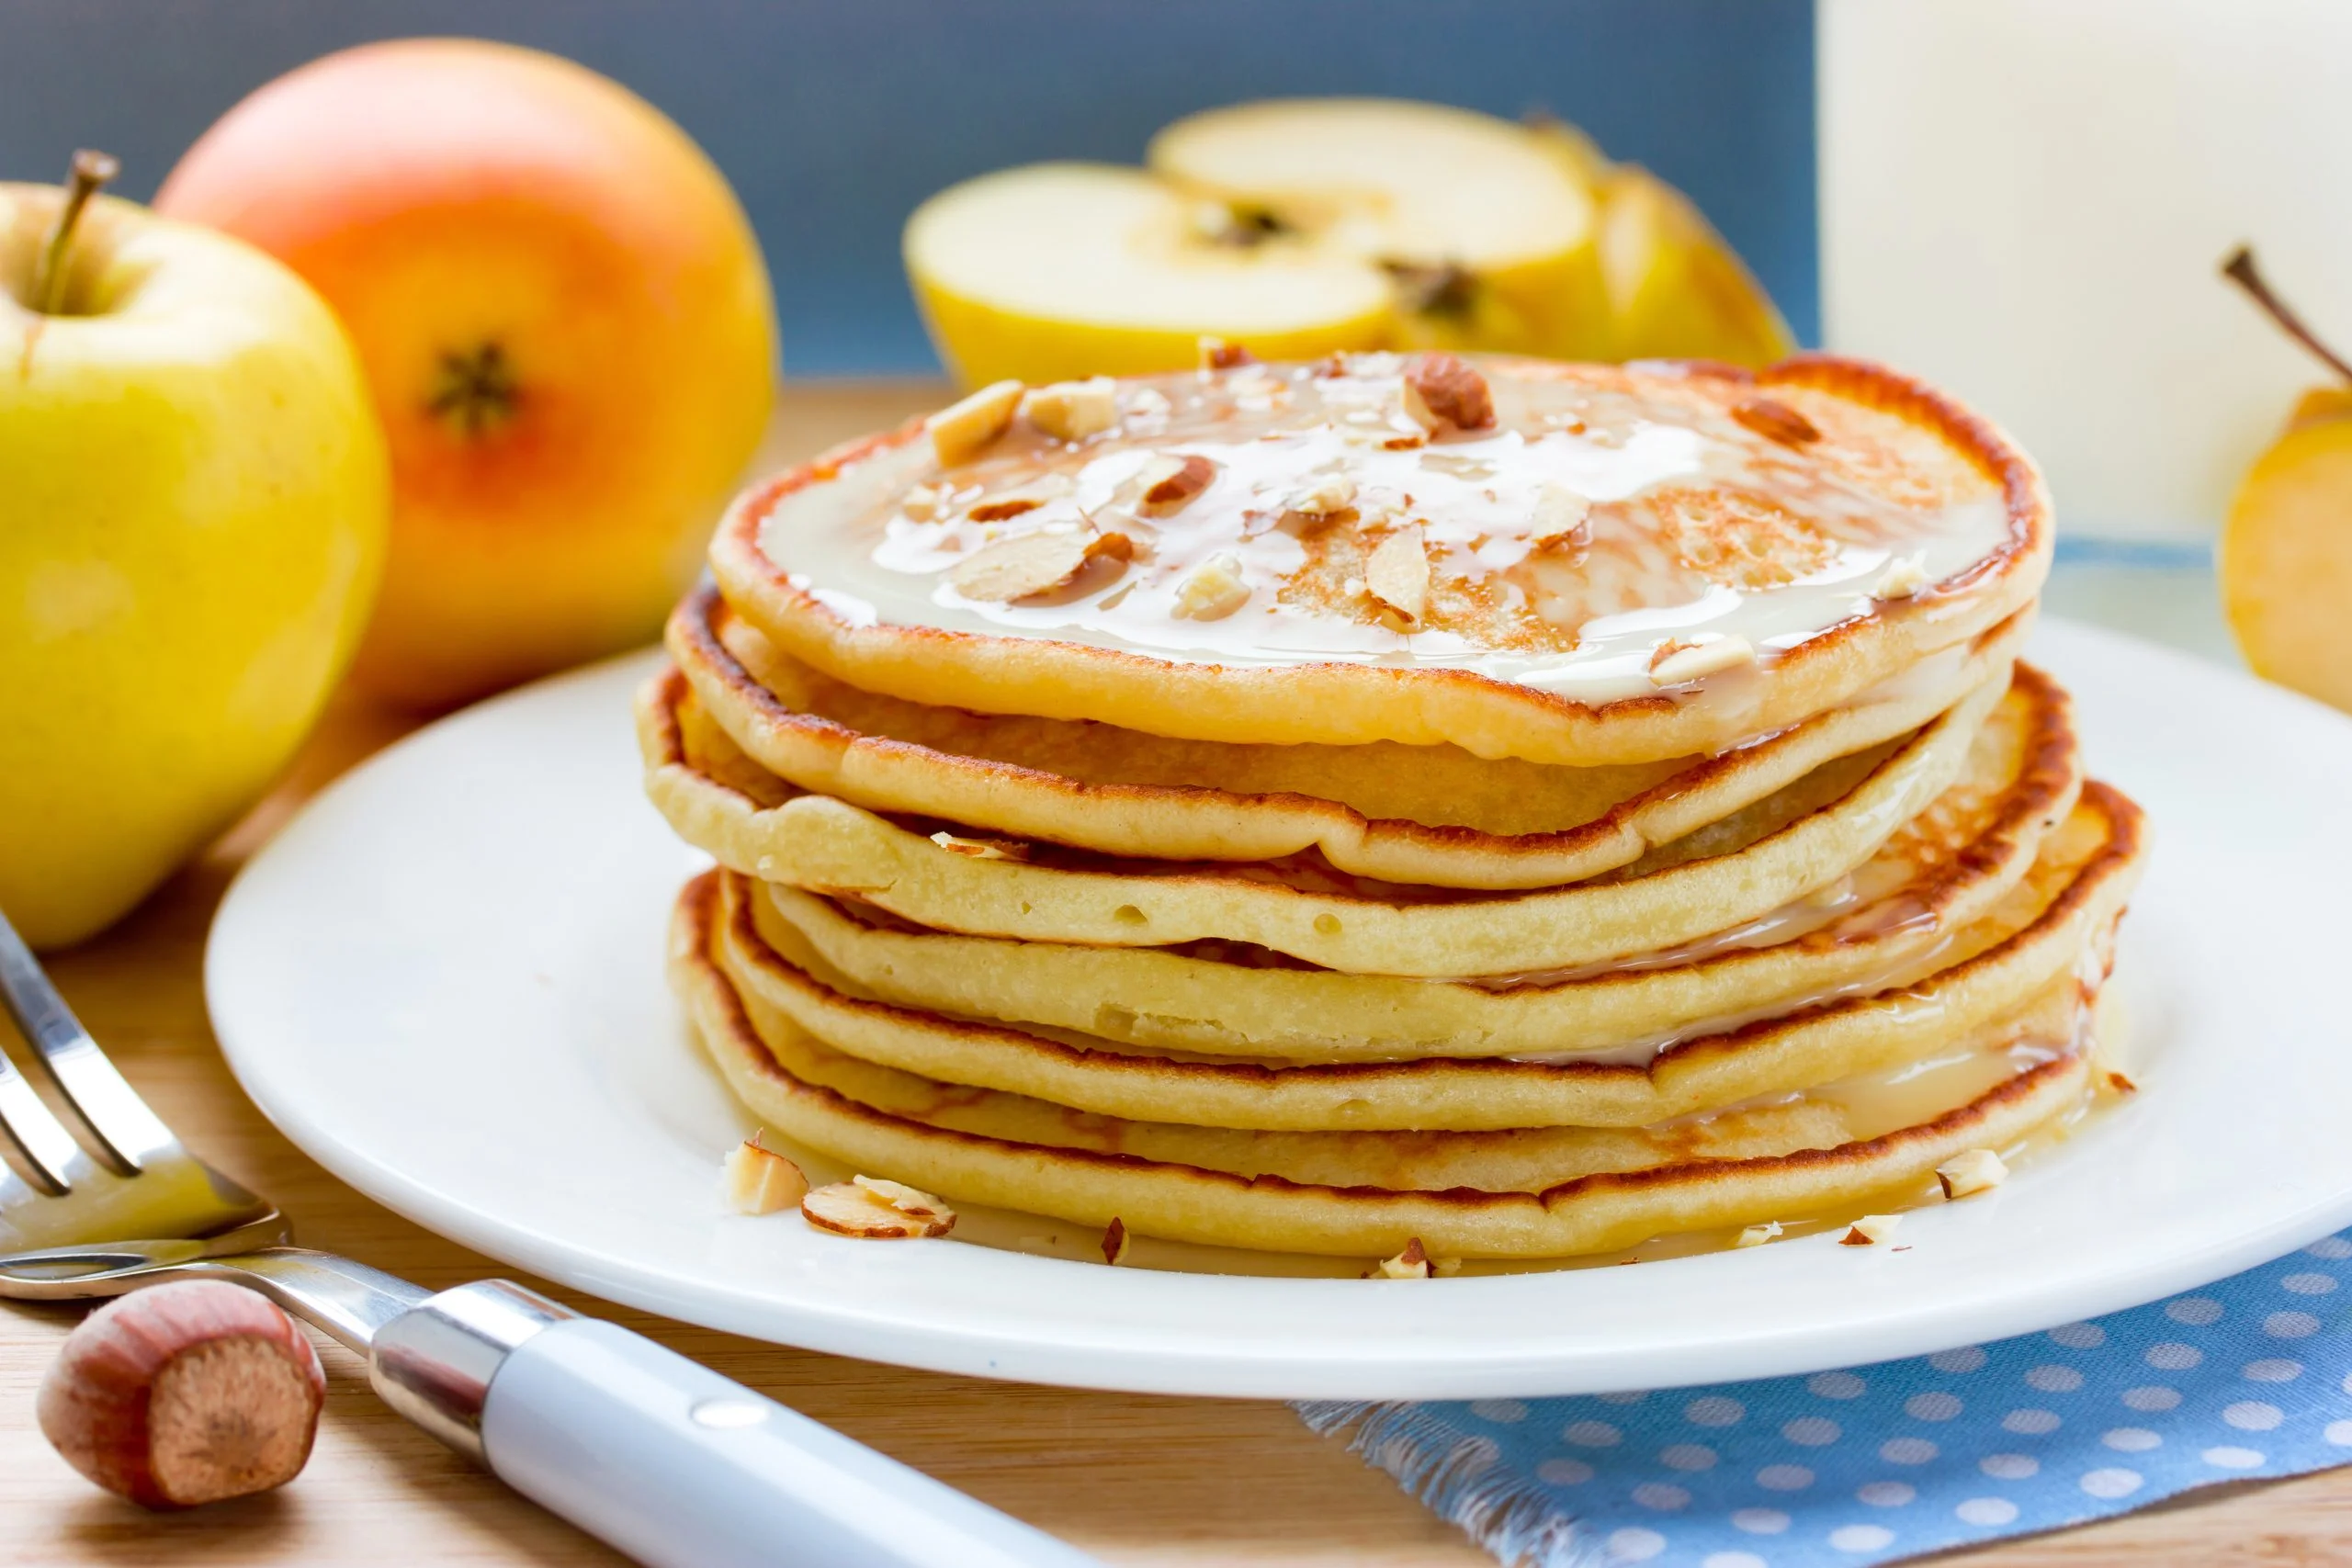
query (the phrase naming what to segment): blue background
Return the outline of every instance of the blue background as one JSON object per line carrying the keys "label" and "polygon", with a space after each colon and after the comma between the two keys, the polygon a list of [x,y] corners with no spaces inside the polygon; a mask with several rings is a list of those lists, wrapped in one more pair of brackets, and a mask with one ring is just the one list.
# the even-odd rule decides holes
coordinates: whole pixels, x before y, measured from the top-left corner
{"label": "blue background", "polygon": [[425,32],[489,35],[567,54],[619,79],[671,114],[715,156],[752,213],[776,278],[787,370],[797,374],[888,373],[933,367],[897,259],[899,225],[917,202],[950,182],[1008,164],[1061,156],[1136,162],[1153,130],[1193,108],[1271,95],[1357,93],[1426,97],[1512,116],[1544,107],[1584,125],[1611,155],[1644,163],[1689,191],[1757,270],[1806,342],[1817,339],[1812,21],[1809,0],[673,0],[667,5],[591,0],[0,0],[0,178],[55,181],[75,145],[98,145],[124,158],[123,195],[146,197],[193,138],[247,91],[315,55],[365,39]]}

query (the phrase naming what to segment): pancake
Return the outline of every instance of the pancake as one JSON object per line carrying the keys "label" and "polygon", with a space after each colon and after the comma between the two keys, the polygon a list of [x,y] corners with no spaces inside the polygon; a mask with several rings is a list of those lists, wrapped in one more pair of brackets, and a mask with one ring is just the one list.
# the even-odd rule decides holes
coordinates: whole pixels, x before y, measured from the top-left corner
{"label": "pancake", "polygon": [[2031,622],[2025,612],[1838,707],[1718,755],[1584,769],[1477,757],[1455,746],[1238,744],[1172,739],[1105,724],[938,708],[858,690],[793,660],[706,588],[684,602],[669,626],[668,645],[699,703],[744,754],[789,784],[874,811],[936,818],[985,832],[1126,856],[1253,863],[1315,851],[1338,870],[1372,880],[1507,890],[1557,886],[1610,872],[1784,788],[1818,767],[1914,731],[2010,666]]}
{"label": "pancake", "polygon": [[2087,1002],[2099,976],[2067,977],[1929,1071],[1861,1080],[1648,1129],[1550,1128],[1493,1133],[1278,1133],[1229,1131],[1103,1118],[1012,1095],[941,1083],[835,1053],[773,1015],[763,1040],[745,1002],[711,958],[718,888],[707,875],[682,896],[673,944],[673,976],[702,1038],[738,1097],[775,1132],[871,1172],[886,1172],[946,1196],[1098,1225],[1116,1218],[1139,1234],[1200,1243],[1289,1251],[1383,1256],[1418,1236],[1434,1256],[1558,1257],[1628,1246],[1654,1235],[1794,1216],[1921,1186],[1939,1164],[1969,1148],[2004,1149],[2082,1103],[2088,1085]]}
{"label": "pancake", "polygon": [[2137,809],[2098,785],[2090,802],[2047,840],[2032,873],[1986,917],[1957,934],[1932,972],[1883,990],[1817,1001],[1740,1027],[1687,1037],[1644,1061],[1454,1059],[1315,1065],[1154,1053],[1075,1033],[1035,1032],[891,1005],[864,994],[830,969],[793,927],[771,920],[775,945],[762,932],[757,889],[742,876],[723,873],[712,956],[738,992],[762,1011],[841,1053],[928,1077],[1014,1093],[1108,1116],[1241,1129],[1476,1130],[1548,1125],[1637,1126],[1923,1059],[2018,1009],[2093,955],[2105,953],[2140,867],[2141,840]]}
{"label": "pancake", "polygon": [[[1653,762],[1715,752],[1819,716],[2009,619],[2039,592],[2052,539],[2048,499],[2033,465],[1989,423],[1933,389],[1862,362],[1804,355],[1754,375],[1709,365],[1598,367],[1516,360],[1442,363],[1377,355],[1119,382],[1110,427],[1067,442],[1019,420],[999,438],[984,402],[842,449],[751,491],[721,522],[709,558],[726,600],[784,654],[857,689],[935,706],[1103,723],[1157,735],[1231,743],[1453,745],[1478,756],[1578,766]],[[1031,575],[1074,539],[1087,547],[1063,577]],[[1022,571],[989,549],[1024,539]]]}
{"label": "pancake", "polygon": [[980,842],[961,824],[941,826],[944,840],[831,797],[792,792],[744,775],[741,756],[691,701],[674,672],[651,685],[641,703],[640,738],[649,765],[648,791],[680,835],[731,868],[808,889],[849,894],[925,928],[1036,942],[1158,948],[1207,939],[1244,942],[1342,973],[1440,976],[1530,971],[1597,963],[1686,942],[1762,917],[1850,873],[1948,789],[1997,792],[2033,752],[2036,733],[2064,728],[2063,695],[2038,675],[2018,679],[2008,696],[1990,682],[1901,742],[1832,762],[1761,801],[1602,878],[1555,889],[1487,894],[1364,882],[1312,862],[1238,866],[1121,859]]}
{"label": "pancake", "polygon": [[[1695,1026],[1760,1014],[1851,988],[1882,988],[1937,957],[1954,936],[1991,912],[2027,875],[2045,838],[2073,811],[2082,782],[2063,702],[2056,701],[1996,787],[1956,789],[1900,829],[1846,886],[1693,948],[1586,971],[1445,980],[1351,975],[1280,961],[1275,955],[1224,943],[1176,950],[1095,947],[961,936],[912,927],[852,901],[826,899],[784,885],[763,884],[754,918],[773,946],[788,946],[787,926],[837,975],[880,999],[925,1010],[1061,1029],[1123,1043],[1208,1055],[1327,1062],[1513,1056],[1650,1048]],[[2125,806],[2109,791],[2084,796],[2095,837],[2109,834]],[[2043,679],[2020,666],[2020,690]]]}

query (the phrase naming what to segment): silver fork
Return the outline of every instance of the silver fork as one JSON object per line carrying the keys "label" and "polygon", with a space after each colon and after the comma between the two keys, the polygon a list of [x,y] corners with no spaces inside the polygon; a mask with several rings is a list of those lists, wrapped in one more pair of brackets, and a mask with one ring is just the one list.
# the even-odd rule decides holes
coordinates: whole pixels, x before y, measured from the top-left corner
{"label": "silver fork", "polygon": [[1095,1560],[616,1325],[588,1318],[507,1280],[477,1281],[435,1294],[352,1259],[290,1246],[291,1227],[272,1203],[193,1157],[131,1088],[74,1017],[12,926],[0,915],[0,998],[49,1074],[73,1124],[70,1131],[0,1051],[0,1148],[15,1169],[0,1168],[0,1295],[44,1301],[113,1295],[169,1279],[210,1275],[254,1289],[365,1357],[372,1387],[396,1411],[537,1502],[642,1562],[687,1568],[788,1562],[810,1568],[1085,1568]]}

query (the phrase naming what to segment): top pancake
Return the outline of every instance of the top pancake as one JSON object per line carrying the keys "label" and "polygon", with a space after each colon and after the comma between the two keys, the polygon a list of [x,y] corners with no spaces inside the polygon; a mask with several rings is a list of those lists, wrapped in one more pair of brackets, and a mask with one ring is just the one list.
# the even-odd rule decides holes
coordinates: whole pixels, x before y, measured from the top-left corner
{"label": "top pancake", "polygon": [[[982,712],[1095,720],[1170,738],[1242,743],[1453,744],[1479,756],[1580,765],[1645,762],[1715,750],[1810,717],[2006,619],[2038,592],[2052,539],[2048,501],[2030,462],[1986,423],[1928,389],[1863,363],[1804,356],[1752,376],[1713,366],[1586,367],[1507,359],[1476,362],[1493,407],[1491,424],[1428,430],[1408,412],[1407,382],[1422,363],[1378,354],[1302,367],[1260,367],[1118,382],[1110,427],[1079,441],[1054,440],[1023,417],[969,458],[915,425],[857,444],[756,488],[735,505],[713,543],[712,567],[731,606],[787,655],[864,691]],[[1095,540],[1095,556],[1065,584],[1013,599],[959,567],[1021,537],[1045,547]],[[1148,487],[1185,457],[1207,482],[1177,506]]]}

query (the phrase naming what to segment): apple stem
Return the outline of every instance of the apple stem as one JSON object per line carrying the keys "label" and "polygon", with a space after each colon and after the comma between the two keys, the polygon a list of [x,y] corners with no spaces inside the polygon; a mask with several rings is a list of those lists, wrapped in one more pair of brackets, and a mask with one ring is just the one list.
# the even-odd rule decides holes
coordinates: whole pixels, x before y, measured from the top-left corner
{"label": "apple stem", "polygon": [[56,314],[64,291],[68,255],[77,225],[91,198],[119,172],[119,160],[105,152],[82,148],[74,153],[64,200],[38,262],[31,291],[31,309],[43,315]]}
{"label": "apple stem", "polygon": [[2328,347],[2278,296],[2260,275],[2250,248],[2242,244],[2227,258],[2221,269],[2222,275],[2245,291],[2286,333],[2320,359],[2348,383],[2352,383],[2352,366]]}

